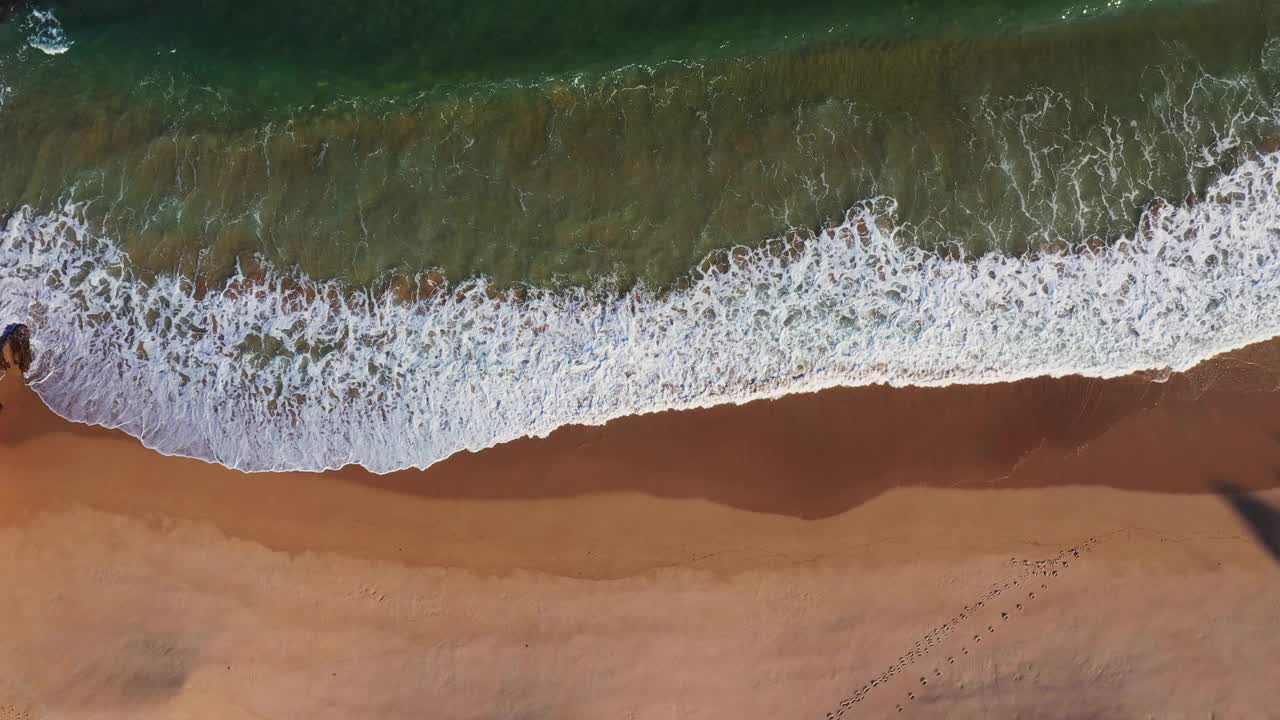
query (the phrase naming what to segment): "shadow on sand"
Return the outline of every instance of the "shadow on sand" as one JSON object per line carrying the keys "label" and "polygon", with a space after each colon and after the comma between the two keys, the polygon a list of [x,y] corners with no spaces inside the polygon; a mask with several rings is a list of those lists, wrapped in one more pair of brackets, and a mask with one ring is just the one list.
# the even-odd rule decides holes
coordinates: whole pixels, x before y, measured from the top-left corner
{"label": "shadow on sand", "polygon": [[702,498],[741,509],[814,519],[839,514],[895,487],[907,485],[985,489],[1064,485],[1102,485],[1123,489],[1194,493],[1214,492],[1210,478],[1230,477],[1253,491],[1280,485],[1272,469],[1280,465],[1280,420],[1271,383],[1240,382],[1218,376],[1207,386],[1198,379],[1179,375],[1161,384],[1142,379],[1042,378],[1007,384],[934,388],[856,387],[735,406],[623,418],[602,427],[566,427],[541,440],[519,440],[477,453],[460,453],[428,469],[376,476],[354,467],[341,470],[339,476],[361,484],[415,496],[473,499],[535,499],[615,492],[638,492],[664,498]]}
{"label": "shadow on sand", "polygon": [[1226,500],[1262,546],[1276,562],[1280,562],[1280,508],[1261,499],[1249,491],[1230,483],[1218,483],[1218,493]]}
{"label": "shadow on sand", "polygon": [[[1041,378],[995,385],[928,388],[845,388],[742,405],[620,418],[601,427],[567,426],[542,439],[521,439],[479,452],[461,452],[427,469],[375,475],[355,466],[329,473],[330,480],[408,497],[481,501],[547,499],[613,493],[638,493],[659,498],[700,499],[742,510],[811,519],[838,515],[898,486],[989,489],[1084,485],[1174,493],[1212,493],[1221,477],[1250,492],[1280,486],[1275,468],[1280,467],[1280,340],[1252,347],[1157,383],[1148,378]],[[115,432],[58,420],[30,390],[14,382],[0,396],[0,451],[50,432],[107,440]],[[314,475],[284,473],[243,478],[256,488],[305,495],[318,480]],[[174,469],[158,475],[186,474],[173,458]],[[228,474],[217,482],[235,482],[238,474]]]}

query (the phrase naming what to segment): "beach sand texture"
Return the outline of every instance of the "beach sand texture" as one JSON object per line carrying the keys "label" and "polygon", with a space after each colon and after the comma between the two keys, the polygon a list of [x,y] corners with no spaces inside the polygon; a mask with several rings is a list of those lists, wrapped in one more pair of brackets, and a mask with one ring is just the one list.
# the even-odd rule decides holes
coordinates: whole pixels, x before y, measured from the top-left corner
{"label": "beach sand texture", "polygon": [[1280,717],[1275,691],[1280,638],[1280,410],[1280,342],[1231,353],[1166,381],[1065,379],[937,389],[848,389],[710,410],[634,417],[452,458],[425,472],[247,475],[193,460],[159,456],[119,432],[72,424],[53,415],[11,370],[0,384],[0,615],[0,718],[516,718],[1139,717]]}
{"label": "beach sand texture", "polygon": [[0,0],[0,536],[0,720],[700,720],[1280,718],[1280,3],[1275,0],[697,0],[310,1]]}

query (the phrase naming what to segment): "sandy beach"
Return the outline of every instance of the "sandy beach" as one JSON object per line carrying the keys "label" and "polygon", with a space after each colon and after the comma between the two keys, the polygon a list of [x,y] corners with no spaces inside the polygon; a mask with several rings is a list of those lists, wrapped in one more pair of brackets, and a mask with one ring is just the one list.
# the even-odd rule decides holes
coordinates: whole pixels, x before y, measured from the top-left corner
{"label": "sandy beach", "polygon": [[869,0],[518,0],[216,0],[0,0],[0,720],[1280,720],[1280,0],[993,0],[976,3]]}
{"label": "sandy beach", "polygon": [[247,475],[193,460],[159,456],[119,432],[67,423],[50,412],[12,370],[0,383],[0,601],[0,718],[431,718],[450,719],[935,717],[940,718],[1280,718],[1274,690],[1280,647],[1280,394],[1280,342],[1237,351],[1171,379],[1045,379],[985,387],[848,389],[703,411],[635,417],[452,458],[424,472]]}

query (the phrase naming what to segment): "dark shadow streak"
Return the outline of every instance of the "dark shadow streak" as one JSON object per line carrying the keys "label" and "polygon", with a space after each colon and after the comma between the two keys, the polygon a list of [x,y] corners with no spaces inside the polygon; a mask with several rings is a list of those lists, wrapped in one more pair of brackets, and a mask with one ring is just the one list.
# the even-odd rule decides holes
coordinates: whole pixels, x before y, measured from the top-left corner
{"label": "dark shadow streak", "polygon": [[[424,471],[408,470],[380,476],[349,466],[328,476],[359,489],[416,498],[479,501],[536,500],[613,493],[638,493],[658,498],[701,499],[742,510],[811,519],[835,516],[902,485],[979,490],[1086,485],[1168,493],[1213,493],[1221,477],[1253,492],[1280,486],[1280,415],[1276,402],[1280,386],[1280,342],[1276,340],[1233,353],[1231,357],[1157,383],[1141,376],[1100,380],[1072,377],[987,385],[897,389],[880,386],[841,389],[732,406],[620,418],[601,427],[566,426],[541,439],[520,439],[477,453],[463,451]],[[54,421],[31,389],[14,387],[0,416],[0,452],[51,431],[105,439],[114,431]],[[284,474],[244,477],[254,490],[305,495],[313,476]]]}
{"label": "dark shadow streak", "polygon": [[1218,492],[1232,507],[1263,547],[1276,561],[1280,563],[1280,509],[1260,499],[1248,491],[1230,483],[1220,482],[1217,486]]}
{"label": "dark shadow streak", "polygon": [[1269,433],[1280,433],[1274,393],[1240,389],[1255,386],[1255,377],[1224,381],[1208,392],[1181,375],[1161,384],[1137,378],[1098,380],[1073,377],[981,386],[899,389],[879,386],[841,389],[734,406],[622,418],[599,428],[565,427],[543,440],[518,440],[478,453],[462,452],[428,469],[375,476],[357,467],[338,472],[343,479],[397,493],[425,497],[483,500],[537,499],[629,491],[667,498],[702,498],[736,508],[811,519],[836,515],[901,485],[955,488],[1015,488],[1051,485],[1103,485],[1123,489],[1186,493],[1213,493],[1212,477],[1231,477],[1252,490],[1280,485],[1270,470],[1280,464],[1280,447]]}

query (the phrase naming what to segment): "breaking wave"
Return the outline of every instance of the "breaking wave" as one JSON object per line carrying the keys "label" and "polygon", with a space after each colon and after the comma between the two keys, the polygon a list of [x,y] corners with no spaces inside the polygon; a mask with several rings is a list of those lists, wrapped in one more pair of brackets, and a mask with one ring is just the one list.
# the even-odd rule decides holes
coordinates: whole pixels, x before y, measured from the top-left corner
{"label": "breaking wave", "polygon": [[428,466],[463,449],[478,450],[523,436],[542,436],[565,424],[598,424],[624,415],[734,403],[838,386],[988,383],[1048,375],[1116,376],[1149,369],[1183,370],[1213,355],[1280,334],[1280,153],[1248,159],[1210,186],[1199,203],[1152,205],[1135,236],[1118,238],[1103,248],[1078,247],[1027,255],[948,256],[901,245],[890,199],[870,200],[851,211],[843,224],[798,241],[781,240],[720,255],[681,289],[620,293],[601,288],[498,294],[482,279],[419,294],[404,287],[378,294],[274,272],[237,274],[225,289],[204,292],[179,275],[142,279],[113,241],[90,233],[74,205],[47,216],[23,209],[10,218],[0,238],[0,320],[29,323],[38,357],[31,374],[43,399],[65,418],[122,429],[163,453],[198,457],[243,470],[320,470],[355,463],[377,472]]}
{"label": "breaking wave", "polygon": [[74,43],[67,36],[59,21],[54,15],[52,11],[33,8],[24,22],[24,29],[27,34],[27,42],[29,46],[48,55],[60,55],[69,51]]}

